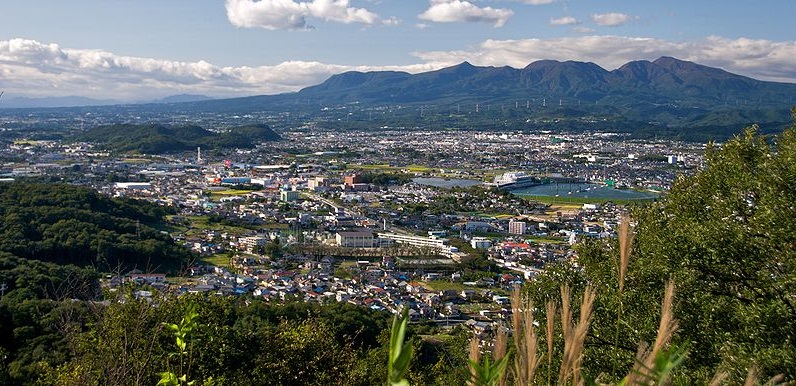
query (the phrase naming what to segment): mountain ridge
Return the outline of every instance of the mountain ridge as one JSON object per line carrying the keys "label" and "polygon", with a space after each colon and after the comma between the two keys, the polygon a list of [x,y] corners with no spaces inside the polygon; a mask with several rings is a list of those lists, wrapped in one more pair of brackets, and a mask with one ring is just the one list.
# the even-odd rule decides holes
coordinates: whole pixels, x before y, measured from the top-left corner
{"label": "mountain ridge", "polygon": [[535,61],[521,68],[475,66],[468,62],[437,70],[414,74],[398,71],[349,71],[332,75],[323,82],[289,93],[187,102],[96,108],[111,114],[132,111],[183,114],[208,113],[242,115],[254,112],[274,115],[285,114],[291,118],[270,122],[277,127],[294,124],[297,116],[305,123],[320,124],[329,128],[369,128],[387,126],[438,128],[469,128],[496,129],[500,128],[604,130],[621,130],[632,132],[640,127],[652,135],[662,132],[690,135],[695,132],[709,132],[725,138],[744,126],[756,124],[776,132],[791,121],[790,109],[796,90],[796,84],[759,80],[696,63],[664,56],[654,60],[634,60],[610,71],[592,62],[545,60]]}

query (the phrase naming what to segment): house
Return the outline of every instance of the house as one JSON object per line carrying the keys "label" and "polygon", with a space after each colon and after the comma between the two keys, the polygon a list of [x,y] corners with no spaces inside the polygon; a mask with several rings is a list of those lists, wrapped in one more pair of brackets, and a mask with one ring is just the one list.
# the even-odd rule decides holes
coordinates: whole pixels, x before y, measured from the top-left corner
{"label": "house", "polygon": [[128,275],[131,281],[132,280],[136,283],[140,285],[146,284],[163,283],[166,281],[165,274],[150,274],[136,273],[132,273]]}

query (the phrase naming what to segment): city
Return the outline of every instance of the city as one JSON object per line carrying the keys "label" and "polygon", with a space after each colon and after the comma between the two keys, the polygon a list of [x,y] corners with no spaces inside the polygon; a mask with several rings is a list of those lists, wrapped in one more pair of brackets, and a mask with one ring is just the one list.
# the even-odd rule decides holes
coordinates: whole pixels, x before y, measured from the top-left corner
{"label": "city", "polygon": [[[1,151],[3,181],[32,178],[87,185],[110,196],[133,197],[180,209],[169,220],[171,237],[196,253],[197,261],[167,276],[155,267],[141,267],[131,272],[118,272],[104,284],[114,289],[124,283],[138,283],[137,296],[150,297],[171,293],[245,294],[271,301],[298,299],[309,302],[335,301],[394,311],[409,305],[413,320],[444,321],[447,326],[473,319],[482,327],[507,315],[507,294],[550,263],[578,259],[572,246],[584,238],[614,237],[623,208],[637,200],[652,200],[669,188],[676,177],[702,167],[703,145],[665,140],[634,140],[618,133],[576,134],[541,132],[459,132],[455,134],[422,131],[378,130],[331,131],[304,127],[280,132],[283,140],[262,143],[255,148],[205,151],[167,155],[117,155],[95,143],[17,139]],[[492,181],[503,173],[513,171],[539,177],[537,183],[511,191],[496,187]],[[533,195],[541,186],[550,188]]]}

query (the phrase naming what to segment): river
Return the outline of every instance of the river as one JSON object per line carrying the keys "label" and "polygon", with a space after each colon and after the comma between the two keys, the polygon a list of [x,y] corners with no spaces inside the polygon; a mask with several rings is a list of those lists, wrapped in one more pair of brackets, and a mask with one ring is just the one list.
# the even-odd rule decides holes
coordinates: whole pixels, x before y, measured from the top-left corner
{"label": "river", "polygon": [[480,181],[465,179],[447,179],[435,177],[419,177],[411,179],[413,182],[418,184],[431,186],[449,189],[455,187],[466,187],[475,186],[483,183]]}
{"label": "river", "polygon": [[615,189],[604,185],[584,183],[549,183],[511,191],[514,194],[524,196],[547,196],[552,197],[556,196],[563,197],[587,198],[602,199],[635,200],[652,199],[658,197],[658,193],[643,191],[638,191],[627,189]]}

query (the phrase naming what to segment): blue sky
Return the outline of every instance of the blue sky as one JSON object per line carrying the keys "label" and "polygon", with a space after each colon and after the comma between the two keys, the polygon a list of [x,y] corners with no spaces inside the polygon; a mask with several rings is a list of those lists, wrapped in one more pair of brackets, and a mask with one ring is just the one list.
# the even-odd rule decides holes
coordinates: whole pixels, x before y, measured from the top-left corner
{"label": "blue sky", "polygon": [[402,70],[414,73],[441,68],[466,60],[477,65],[521,67],[540,59],[592,61],[611,71],[629,60],[654,59],[665,54],[761,79],[796,82],[796,42],[791,27],[796,4],[793,0],[658,1],[649,0],[178,0],[0,0],[0,89],[12,96],[59,96],[74,95],[132,101],[190,92],[218,97],[290,92],[325,80],[329,75],[349,70]]}

